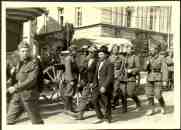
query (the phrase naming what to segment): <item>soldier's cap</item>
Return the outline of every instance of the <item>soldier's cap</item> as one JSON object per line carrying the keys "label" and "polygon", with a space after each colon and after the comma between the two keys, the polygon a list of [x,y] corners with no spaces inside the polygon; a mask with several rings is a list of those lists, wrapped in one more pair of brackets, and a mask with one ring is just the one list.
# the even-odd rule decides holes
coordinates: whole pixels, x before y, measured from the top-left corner
{"label": "soldier's cap", "polygon": [[28,42],[25,41],[21,41],[18,46],[18,49],[25,48],[29,48],[30,50],[30,44],[29,46]]}
{"label": "soldier's cap", "polygon": [[88,45],[84,45],[83,44],[82,49],[88,49],[90,47]]}
{"label": "soldier's cap", "polygon": [[96,46],[90,46],[92,47],[88,48],[88,51],[91,52],[96,52],[97,50]]}
{"label": "soldier's cap", "polygon": [[76,45],[72,45],[67,49],[70,51],[76,51],[77,49]]}

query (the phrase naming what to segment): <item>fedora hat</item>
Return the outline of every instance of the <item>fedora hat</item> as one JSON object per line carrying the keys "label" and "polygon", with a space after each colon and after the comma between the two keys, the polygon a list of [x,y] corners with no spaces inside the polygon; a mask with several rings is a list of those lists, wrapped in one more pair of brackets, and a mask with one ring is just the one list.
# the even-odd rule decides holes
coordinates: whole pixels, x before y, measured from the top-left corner
{"label": "fedora hat", "polygon": [[111,53],[108,51],[108,47],[103,45],[104,46],[101,46],[98,52],[102,52],[109,55]]}

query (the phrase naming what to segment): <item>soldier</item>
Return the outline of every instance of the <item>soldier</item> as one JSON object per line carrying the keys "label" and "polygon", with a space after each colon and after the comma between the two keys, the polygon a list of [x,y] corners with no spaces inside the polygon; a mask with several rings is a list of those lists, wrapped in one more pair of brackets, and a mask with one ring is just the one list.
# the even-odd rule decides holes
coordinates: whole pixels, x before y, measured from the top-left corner
{"label": "soldier", "polygon": [[161,57],[159,55],[159,48],[158,46],[152,49],[151,50],[150,56],[146,63],[146,68],[148,72],[148,76],[147,79],[148,83],[146,87],[145,88],[145,92],[147,96],[149,104],[151,108],[151,109],[145,114],[149,116],[154,114],[156,112],[155,109],[154,96],[158,100],[160,105],[161,105],[161,113],[164,114],[166,113],[165,104],[164,97],[163,99],[162,92],[162,77],[164,73],[163,69],[165,62],[161,62],[163,61]]}
{"label": "soldier", "polygon": [[87,71],[88,57],[88,46],[84,46],[80,49],[82,50],[81,53],[78,58],[79,58],[79,61],[76,63],[78,63],[79,71],[79,75],[78,88],[79,88],[78,92],[82,92],[83,87],[85,86],[87,82],[87,77],[88,79],[87,75]]}
{"label": "soldier", "polygon": [[126,78],[125,81],[128,82],[121,87],[122,89],[122,98],[123,108],[123,112],[127,112],[127,97],[130,97],[135,101],[136,105],[136,110],[139,110],[141,106],[140,101],[137,95],[136,94],[136,86],[137,76],[139,73],[140,65],[139,61],[139,57],[134,54],[134,49],[132,46],[129,51],[128,49],[128,55],[124,58],[127,58],[123,60],[126,60],[126,63],[123,64],[126,66],[124,72],[125,70],[125,75],[127,76],[122,79]]}
{"label": "soldier", "polygon": [[112,52],[110,56],[110,61],[113,63],[114,67],[114,87],[113,94],[113,98],[112,102],[113,101],[112,105],[113,109],[119,104],[120,90],[121,85],[120,82],[120,77],[121,73],[122,73],[120,69],[121,69],[121,58],[119,54],[119,46],[115,45],[114,45],[111,51]]}
{"label": "soldier", "polygon": [[73,47],[69,47],[69,54],[65,59],[65,79],[66,85],[64,93],[65,99],[65,113],[68,114],[72,114],[72,112],[75,112],[73,108],[73,97],[75,93],[76,89],[76,88],[78,77],[79,72],[78,67],[76,61],[76,49]]}
{"label": "soldier", "polygon": [[173,85],[174,77],[173,79],[174,75],[174,68],[173,55],[173,51],[170,50],[168,53],[169,53],[167,57],[166,56],[166,61],[168,68],[168,85],[170,89],[173,89]]}
{"label": "soldier", "polygon": [[31,57],[30,54],[31,50],[30,49],[30,45],[26,42],[22,41],[18,46],[18,48],[20,56],[20,62],[17,64],[16,69],[16,81],[17,81],[14,85],[9,87],[8,90],[9,93],[12,94],[12,98],[9,105],[9,108],[7,116],[7,123],[12,125],[16,123],[16,120],[24,110],[28,113],[28,115],[31,120],[32,124],[43,124],[43,120],[41,118],[38,105],[39,94],[37,82],[38,76],[39,71],[38,64],[37,60]]}
{"label": "soldier", "polygon": [[96,69],[97,58],[96,57],[96,49],[95,47],[91,47],[88,49],[89,53],[88,58],[88,62],[86,66],[87,68],[87,81],[85,87],[83,89],[82,96],[80,102],[80,106],[79,104],[78,109],[79,113],[76,115],[76,119],[78,120],[82,120],[84,119],[83,116],[84,113],[89,104],[92,104],[92,95],[93,87],[92,89],[93,85],[93,81]]}

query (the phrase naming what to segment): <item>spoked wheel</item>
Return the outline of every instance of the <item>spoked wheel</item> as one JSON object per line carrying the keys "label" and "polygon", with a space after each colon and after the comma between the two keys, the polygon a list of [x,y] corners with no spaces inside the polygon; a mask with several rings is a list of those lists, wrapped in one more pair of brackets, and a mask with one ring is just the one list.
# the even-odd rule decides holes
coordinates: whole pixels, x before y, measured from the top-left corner
{"label": "spoked wheel", "polygon": [[64,87],[62,75],[63,75],[63,71],[59,69],[56,69],[55,66],[52,66],[54,65],[48,67],[43,71],[44,75],[47,75],[50,80],[50,82],[48,86],[49,86],[50,92],[48,95],[44,95],[41,97],[43,97],[51,103],[62,100],[64,101],[63,94],[63,89]]}

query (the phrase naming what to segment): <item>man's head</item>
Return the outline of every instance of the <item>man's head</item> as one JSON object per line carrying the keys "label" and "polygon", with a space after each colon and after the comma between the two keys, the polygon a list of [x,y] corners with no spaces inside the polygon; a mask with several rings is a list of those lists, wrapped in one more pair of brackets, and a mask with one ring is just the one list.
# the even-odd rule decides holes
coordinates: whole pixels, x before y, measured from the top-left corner
{"label": "man's head", "polygon": [[159,49],[156,45],[156,47],[154,47],[150,49],[150,53],[151,55],[155,55],[159,53]]}
{"label": "man's head", "polygon": [[31,48],[29,44],[25,41],[21,41],[19,45],[18,44],[18,48],[21,62],[22,61],[28,59],[31,55]]}
{"label": "man's head", "polygon": [[90,48],[89,46],[88,53],[89,51],[89,56],[92,57],[93,57],[97,54],[97,50],[96,46],[91,46]]}
{"label": "man's head", "polygon": [[111,50],[111,53],[114,54],[118,54],[120,50],[120,47],[118,45],[114,45]]}
{"label": "man's head", "polygon": [[98,55],[100,60],[101,61],[105,60],[110,54],[108,51],[108,48],[106,46],[102,46],[99,51]]}
{"label": "man's head", "polygon": [[135,52],[135,48],[133,46],[129,46],[128,49],[128,54],[133,54]]}

